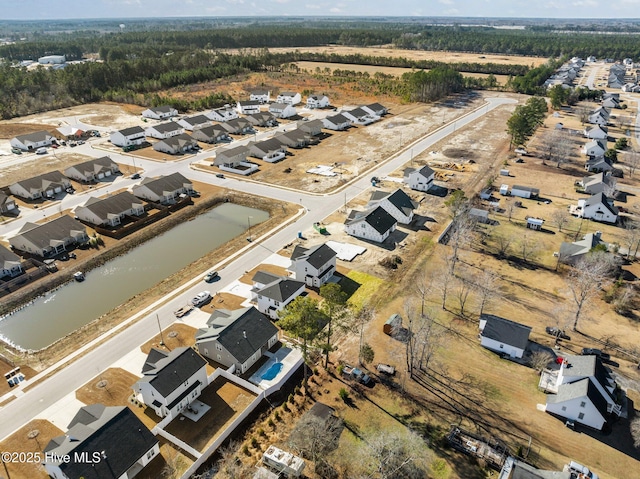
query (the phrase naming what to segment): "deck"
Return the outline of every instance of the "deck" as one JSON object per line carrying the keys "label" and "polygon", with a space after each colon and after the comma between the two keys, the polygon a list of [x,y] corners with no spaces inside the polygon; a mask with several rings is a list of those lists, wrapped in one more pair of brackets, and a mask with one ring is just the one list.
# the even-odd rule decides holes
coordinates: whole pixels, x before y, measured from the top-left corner
{"label": "deck", "polygon": [[463,430],[453,425],[447,439],[453,448],[472,456],[485,460],[490,467],[499,471],[502,467],[506,459],[509,455],[509,451],[505,445],[499,442],[486,439]]}

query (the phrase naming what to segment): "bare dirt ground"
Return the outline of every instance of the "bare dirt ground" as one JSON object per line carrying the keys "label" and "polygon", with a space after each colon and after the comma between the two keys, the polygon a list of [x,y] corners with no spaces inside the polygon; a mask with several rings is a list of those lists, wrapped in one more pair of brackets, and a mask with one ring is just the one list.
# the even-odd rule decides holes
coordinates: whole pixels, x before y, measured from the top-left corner
{"label": "bare dirt ground", "polygon": [[432,60],[450,63],[459,62],[489,63],[504,64],[529,65],[538,66],[545,63],[548,59],[542,57],[516,56],[492,54],[485,54],[439,51],[407,50],[382,47],[349,47],[345,46],[329,45],[330,46],[285,48],[270,48],[269,51],[275,53],[293,51],[325,53],[333,53],[344,55],[360,54],[370,56],[390,57],[394,58],[401,57],[407,58],[413,60]]}
{"label": "bare dirt ground", "polygon": [[139,378],[127,371],[120,368],[109,368],[76,391],[76,398],[87,405],[101,403],[107,406],[118,406],[127,405],[129,399],[132,394],[132,386]]}
{"label": "bare dirt ground", "polygon": [[160,333],[140,347],[141,351],[145,354],[149,354],[152,348],[164,349],[170,351],[180,347],[192,347],[195,343],[195,335],[197,329],[187,325],[179,323],[176,323],[164,329],[161,338]]}

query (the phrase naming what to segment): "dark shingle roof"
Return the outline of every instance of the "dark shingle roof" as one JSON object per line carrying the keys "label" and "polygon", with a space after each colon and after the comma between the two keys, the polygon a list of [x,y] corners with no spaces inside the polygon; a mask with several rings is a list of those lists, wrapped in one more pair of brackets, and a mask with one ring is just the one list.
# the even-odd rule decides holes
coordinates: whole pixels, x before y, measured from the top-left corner
{"label": "dark shingle roof", "polygon": [[275,281],[279,279],[280,276],[264,271],[258,270],[252,278],[252,282],[266,285]]}
{"label": "dark shingle roof", "polygon": [[0,246],[0,268],[10,266],[6,263],[14,263],[16,262],[21,263],[21,258],[10,250],[1,245]]}
{"label": "dark shingle roof", "polygon": [[402,189],[396,189],[393,193],[376,190],[371,194],[370,201],[375,202],[387,198],[390,203],[405,214],[409,215],[412,211],[418,207],[418,203],[414,202]]}
{"label": "dark shingle roof", "polygon": [[209,138],[217,138],[222,135],[227,135],[227,130],[221,126],[217,124],[213,125],[210,125],[195,129],[192,135],[196,135],[198,136],[202,135]]}
{"label": "dark shingle roof", "polygon": [[135,126],[127,128],[120,130],[119,129],[119,133],[126,137],[129,136],[136,134],[144,134],[144,130],[142,127],[138,126]]}
{"label": "dark shingle roof", "polygon": [[92,454],[96,452],[105,454],[106,458],[94,463],[87,461],[74,461],[58,464],[64,475],[71,478],[90,477],[121,477],[143,456],[158,443],[156,438],[128,407],[108,407],[98,404],[81,408],[70,424],[67,434],[53,439],[45,448],[45,452],[55,453],[61,456],[69,453],[73,459],[74,454],[86,453],[89,458],[93,458]]}
{"label": "dark shingle roof", "polygon": [[65,172],[67,175],[69,170],[74,169],[84,175],[110,170],[115,167],[117,169],[117,165],[109,156],[106,156],[86,161],[72,166],[66,169]]}
{"label": "dark shingle roof", "polygon": [[[161,394],[166,397],[170,394],[206,364],[206,361],[196,352],[191,348],[184,347],[177,348],[168,353],[158,350],[149,354],[143,368],[144,377],[140,381],[147,381]],[[157,358],[162,355],[165,357]]]}
{"label": "dark shingle roof", "polygon": [[381,207],[379,206],[374,209],[363,212],[352,212],[346,222],[349,223],[364,221],[374,228],[378,233],[383,234],[386,232],[397,223],[394,217]]}
{"label": "dark shingle roof", "polygon": [[436,173],[435,172],[435,171],[428,166],[423,166],[419,171],[420,174],[426,178],[428,178]]}
{"label": "dark shingle roof", "polygon": [[143,204],[141,200],[128,191],[124,191],[117,194],[102,199],[92,197],[82,206],[78,209],[87,209],[103,220],[107,220],[109,214],[119,214],[136,206],[142,206]]}
{"label": "dark shingle roof", "polygon": [[171,147],[181,147],[185,145],[197,145],[197,141],[187,133],[181,133],[183,134],[176,135],[166,139],[161,140],[159,143],[163,143]]}
{"label": "dark shingle roof", "polygon": [[366,116],[370,116],[370,113],[366,111],[359,107],[352,110],[345,112],[352,115],[357,118],[365,117]]}
{"label": "dark shingle roof", "polygon": [[[191,185],[191,181],[179,173],[176,172],[170,175],[153,178],[145,177],[140,184],[145,186],[158,195],[161,196],[168,191],[176,191],[182,189],[186,184]],[[134,188],[134,195],[135,193],[135,186]]]}
{"label": "dark shingle roof", "polygon": [[603,192],[593,195],[585,201],[585,207],[594,205],[601,204],[614,215],[618,215],[618,209],[611,204],[608,198]]}
{"label": "dark shingle roof", "polygon": [[299,258],[306,257],[306,261],[312,266],[317,269],[325,264],[337,255],[337,253],[324,243],[308,249],[301,246],[302,245],[296,245],[290,259],[295,260]]}
{"label": "dark shingle roof", "polygon": [[606,418],[608,405],[607,401],[592,381],[590,378],[586,378],[567,384],[563,384],[558,387],[558,391],[556,395],[547,395],[547,402],[555,404],[587,396],[598,410],[602,416]]}
{"label": "dark shingle roof", "polygon": [[182,119],[193,126],[194,126],[202,124],[210,123],[211,121],[209,118],[202,114],[198,114],[200,115],[196,115]]}
{"label": "dark shingle roof", "polygon": [[340,113],[332,116],[326,117],[326,120],[334,124],[339,125],[337,124],[349,123],[352,121]]}
{"label": "dark shingle roof", "polygon": [[19,185],[27,191],[36,190],[45,190],[50,186],[62,185],[69,182],[69,179],[58,170],[45,173],[41,175],[16,182],[15,184]]}
{"label": "dark shingle roof", "polygon": [[23,143],[26,141],[33,142],[35,143],[47,140],[48,138],[52,138],[52,136],[49,132],[42,130],[44,131],[39,131],[23,135],[15,136],[16,139]]}
{"label": "dark shingle roof", "polygon": [[265,140],[253,143],[250,146],[250,150],[254,153],[260,152],[263,153],[267,153],[280,150],[284,148],[286,151],[286,145],[280,140],[276,137]]}
{"label": "dark shingle roof", "polygon": [[172,107],[168,105],[164,105],[162,106],[149,108],[149,110],[150,110],[157,113],[169,113],[172,109]]}
{"label": "dark shingle roof", "polygon": [[181,126],[176,122],[174,122],[170,121],[165,123],[159,124],[152,127],[154,129],[160,133],[165,133],[174,131],[181,130],[184,128]]}
{"label": "dark shingle roof", "polygon": [[16,236],[20,235],[26,238],[38,248],[43,249],[50,246],[52,240],[63,239],[69,237],[71,232],[86,232],[85,226],[81,223],[67,215],[64,215],[60,217],[43,224],[25,223]]}
{"label": "dark shingle roof", "polygon": [[481,334],[484,337],[525,350],[528,343],[529,335],[531,331],[531,327],[518,323],[493,315],[483,313],[480,318],[481,321],[486,320],[485,326]]}
{"label": "dark shingle roof", "polygon": [[214,313],[210,321],[215,321],[214,315],[218,317],[222,317],[227,324],[219,328],[211,327],[199,331],[196,339],[205,340],[215,339],[240,363],[245,363],[254,353],[267,344],[272,337],[279,331],[266,316],[253,307],[249,307],[233,311],[225,310],[219,310]]}
{"label": "dark shingle roof", "polygon": [[266,285],[257,293],[261,295],[279,302],[285,302],[291,298],[305,283],[286,278],[280,278],[275,281]]}

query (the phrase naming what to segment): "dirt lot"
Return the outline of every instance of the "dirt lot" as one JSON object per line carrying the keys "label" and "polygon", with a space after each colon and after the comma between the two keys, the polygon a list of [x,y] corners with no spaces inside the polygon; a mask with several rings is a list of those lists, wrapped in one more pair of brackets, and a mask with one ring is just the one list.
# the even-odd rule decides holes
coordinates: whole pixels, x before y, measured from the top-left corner
{"label": "dirt lot", "polygon": [[331,45],[330,46],[312,47],[280,48],[270,48],[269,50],[274,53],[292,51],[311,52],[324,53],[322,52],[344,55],[360,54],[369,56],[392,57],[402,57],[414,60],[432,60],[450,63],[459,62],[489,63],[504,64],[529,65],[538,66],[545,63],[548,59],[540,57],[518,56],[514,56],[491,54],[484,54],[455,52],[437,51],[408,50],[380,47],[351,47]]}
{"label": "dirt lot", "polygon": [[109,368],[76,391],[76,398],[87,405],[101,403],[107,406],[118,406],[127,405],[128,401],[132,394],[132,386],[139,378],[131,373],[120,368]]}

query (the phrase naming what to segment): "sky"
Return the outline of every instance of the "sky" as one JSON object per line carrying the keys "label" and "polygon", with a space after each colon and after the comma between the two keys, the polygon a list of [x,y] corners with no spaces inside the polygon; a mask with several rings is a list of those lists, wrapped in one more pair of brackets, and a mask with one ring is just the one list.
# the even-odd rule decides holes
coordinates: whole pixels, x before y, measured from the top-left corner
{"label": "sky", "polygon": [[0,0],[0,19],[9,20],[88,18],[121,18],[201,16],[421,16],[501,17],[528,18],[640,18],[640,0],[618,0],[614,1],[592,0],[387,0],[337,0],[333,1],[313,0]]}

